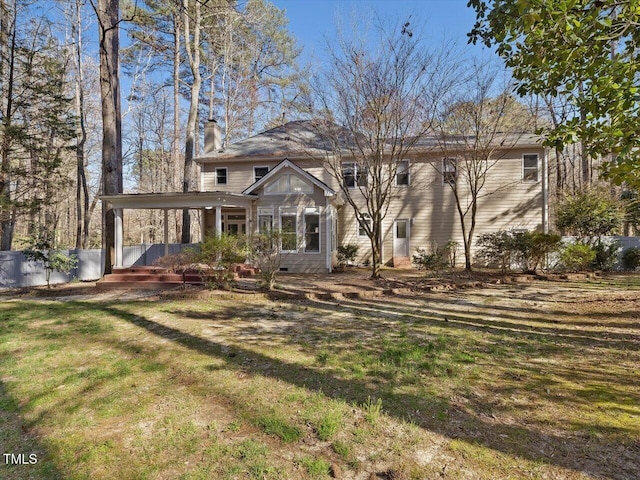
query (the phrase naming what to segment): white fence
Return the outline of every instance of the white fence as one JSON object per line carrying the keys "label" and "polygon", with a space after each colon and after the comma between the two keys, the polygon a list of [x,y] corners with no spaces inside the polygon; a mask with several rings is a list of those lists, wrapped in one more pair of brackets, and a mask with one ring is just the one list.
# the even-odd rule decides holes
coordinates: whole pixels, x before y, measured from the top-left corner
{"label": "white fence", "polygon": [[[46,276],[44,268],[41,263],[31,261],[24,256],[23,252],[13,251],[2,251],[0,255],[0,288],[10,288],[46,285]],[[50,280],[51,284],[65,283],[76,280],[83,281],[92,281],[101,278],[103,271],[104,255],[101,249],[61,250],[66,255],[76,255],[78,262],[77,267],[68,274],[57,272],[52,272]],[[156,260],[164,255],[164,244],[146,244],[124,247],[123,258],[123,267],[153,265]],[[168,249],[171,254],[180,252],[183,248],[193,246],[193,244],[171,244]]]}

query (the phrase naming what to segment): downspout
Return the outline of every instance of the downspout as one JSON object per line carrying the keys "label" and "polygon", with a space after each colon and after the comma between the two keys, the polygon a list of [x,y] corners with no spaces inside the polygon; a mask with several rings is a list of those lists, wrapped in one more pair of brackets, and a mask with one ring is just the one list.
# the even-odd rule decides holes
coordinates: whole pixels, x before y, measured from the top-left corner
{"label": "downspout", "polygon": [[545,146],[542,158],[542,229],[545,234],[549,233],[549,190],[548,167],[548,159],[549,149]]}
{"label": "downspout", "polygon": [[333,212],[331,206],[326,204],[328,203],[325,196],[325,206],[324,211],[326,228],[325,229],[325,234],[326,266],[328,273],[332,273],[332,251],[334,247],[331,243],[332,235],[332,222]]}

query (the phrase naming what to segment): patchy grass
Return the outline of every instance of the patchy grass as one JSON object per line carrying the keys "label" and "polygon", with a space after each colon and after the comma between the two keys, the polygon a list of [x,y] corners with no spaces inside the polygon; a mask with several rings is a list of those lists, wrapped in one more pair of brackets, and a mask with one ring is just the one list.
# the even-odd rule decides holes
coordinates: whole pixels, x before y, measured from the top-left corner
{"label": "patchy grass", "polygon": [[615,276],[591,281],[498,286],[483,289],[366,299],[270,301],[261,297],[121,301],[116,303],[23,298],[0,303],[0,453],[37,457],[37,464],[15,465],[0,456],[0,479],[214,478],[231,479],[331,478],[465,478],[595,478],[628,479],[640,476],[640,276]]}

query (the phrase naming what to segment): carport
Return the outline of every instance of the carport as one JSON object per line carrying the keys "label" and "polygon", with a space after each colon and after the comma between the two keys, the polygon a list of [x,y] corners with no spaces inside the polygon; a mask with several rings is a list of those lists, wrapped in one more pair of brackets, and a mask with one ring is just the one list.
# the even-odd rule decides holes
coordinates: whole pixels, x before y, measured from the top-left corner
{"label": "carport", "polygon": [[[215,210],[215,231],[218,236],[222,231],[222,208],[237,208],[245,210],[246,231],[251,233],[252,205],[257,196],[237,193],[223,192],[179,192],[177,193],[153,193],[131,194],[103,195],[99,198],[106,203],[108,208],[113,208],[115,216],[115,243],[114,268],[121,268],[123,264],[123,209],[155,209],[164,211],[164,230],[163,234],[165,255],[169,254],[168,229],[168,210],[192,209]],[[204,239],[205,230],[203,225],[202,233]]]}

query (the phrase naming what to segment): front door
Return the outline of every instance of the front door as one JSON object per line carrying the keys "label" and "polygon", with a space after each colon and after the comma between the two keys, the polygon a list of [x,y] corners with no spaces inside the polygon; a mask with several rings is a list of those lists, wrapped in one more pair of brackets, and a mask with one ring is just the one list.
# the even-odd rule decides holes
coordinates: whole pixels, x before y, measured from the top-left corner
{"label": "front door", "polygon": [[409,257],[409,231],[410,227],[409,220],[404,219],[400,220],[396,220],[394,223],[393,250],[393,257]]}
{"label": "front door", "polygon": [[225,216],[226,222],[223,231],[230,235],[246,234],[246,216],[243,214],[227,214]]}

